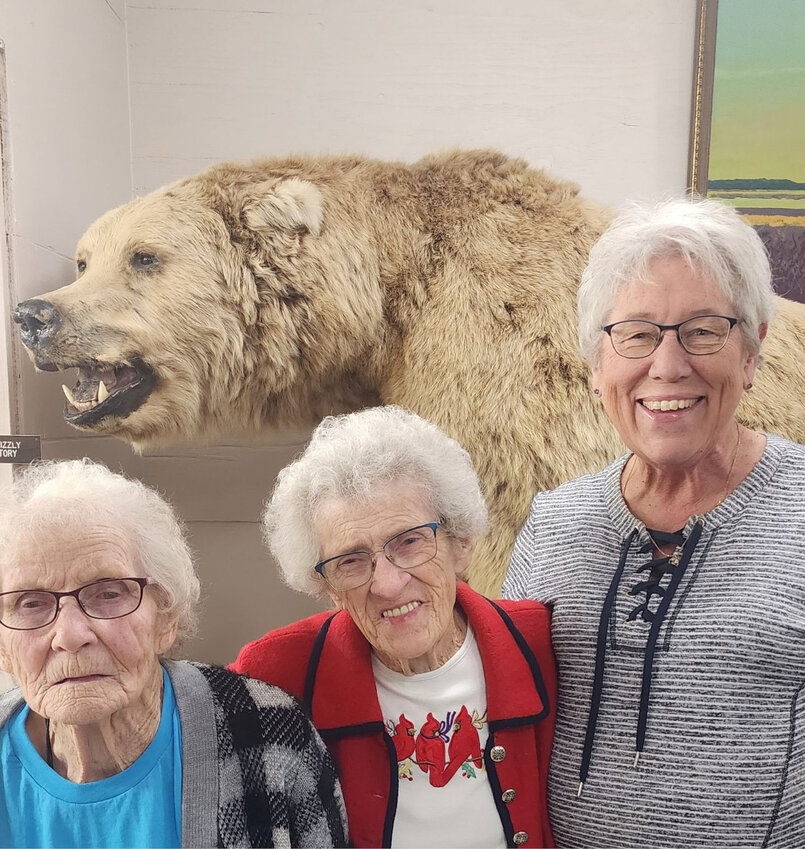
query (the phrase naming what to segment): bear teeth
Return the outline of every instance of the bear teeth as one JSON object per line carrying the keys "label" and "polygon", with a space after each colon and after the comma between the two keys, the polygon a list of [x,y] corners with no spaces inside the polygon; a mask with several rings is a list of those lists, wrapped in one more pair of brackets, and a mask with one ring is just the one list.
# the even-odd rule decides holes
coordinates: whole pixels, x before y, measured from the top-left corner
{"label": "bear teeth", "polygon": [[66,385],[62,383],[62,389],[65,396],[67,400],[72,406],[76,406],[78,402],[76,401],[70,388]]}
{"label": "bear teeth", "polygon": [[110,395],[103,380],[98,382],[97,399],[86,401],[80,401],[75,398],[72,390],[66,385],[62,383],[62,390],[69,404],[79,411],[84,412],[91,409],[104,402]]}

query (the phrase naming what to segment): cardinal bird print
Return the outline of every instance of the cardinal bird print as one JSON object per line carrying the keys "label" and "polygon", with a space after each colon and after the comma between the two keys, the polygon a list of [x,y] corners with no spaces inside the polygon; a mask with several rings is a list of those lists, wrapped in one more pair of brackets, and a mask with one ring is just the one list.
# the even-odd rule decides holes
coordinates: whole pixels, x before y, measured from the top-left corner
{"label": "cardinal bird print", "polygon": [[442,720],[429,711],[425,721],[416,732],[414,723],[402,713],[396,723],[391,720],[386,720],[386,730],[392,739],[397,757],[399,778],[414,782],[416,773],[415,767],[425,774],[432,787],[445,787],[457,774],[468,779],[478,778],[478,771],[484,770],[483,751],[480,741],[479,732],[487,721],[486,712],[470,711],[463,703],[458,711],[448,711]]}

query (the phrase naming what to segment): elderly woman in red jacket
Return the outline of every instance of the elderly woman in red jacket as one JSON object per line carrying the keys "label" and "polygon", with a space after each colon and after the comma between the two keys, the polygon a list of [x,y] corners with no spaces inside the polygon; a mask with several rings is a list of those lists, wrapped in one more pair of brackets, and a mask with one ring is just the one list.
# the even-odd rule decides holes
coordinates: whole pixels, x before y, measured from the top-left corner
{"label": "elderly woman in red jacket", "polygon": [[355,846],[533,847],[553,845],[547,815],[545,786],[554,725],[555,672],[547,609],[535,602],[493,602],[477,594],[460,579],[487,521],[486,507],[468,453],[435,426],[400,408],[386,406],[326,420],[319,426],[303,456],[282,471],[264,517],[266,539],[290,587],[330,599],[336,609],[267,634],[242,650],[233,668],[287,689],[301,700],[338,763],[352,838]]}

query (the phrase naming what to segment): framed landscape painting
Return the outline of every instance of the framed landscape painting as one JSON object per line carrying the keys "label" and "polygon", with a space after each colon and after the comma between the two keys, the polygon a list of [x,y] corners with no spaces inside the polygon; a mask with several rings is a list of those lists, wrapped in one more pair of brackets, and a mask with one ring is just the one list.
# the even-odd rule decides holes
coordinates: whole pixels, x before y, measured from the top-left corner
{"label": "framed landscape painting", "polygon": [[805,303],[805,2],[801,0],[700,0],[690,154],[690,187],[700,194],[734,205],[758,231],[770,254],[775,290],[782,295]]}

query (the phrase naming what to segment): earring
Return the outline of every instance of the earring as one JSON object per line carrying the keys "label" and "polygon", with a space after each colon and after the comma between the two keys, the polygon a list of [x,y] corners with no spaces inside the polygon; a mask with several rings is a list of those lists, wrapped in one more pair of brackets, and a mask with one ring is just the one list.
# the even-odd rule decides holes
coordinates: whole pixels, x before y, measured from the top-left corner
{"label": "earring", "polygon": [[753,383],[751,382],[746,382],[748,383],[744,384],[744,390],[751,390],[753,386]]}
{"label": "earring", "polygon": [[593,390],[593,394],[597,396],[600,396],[601,392],[600,391],[597,387]]}

